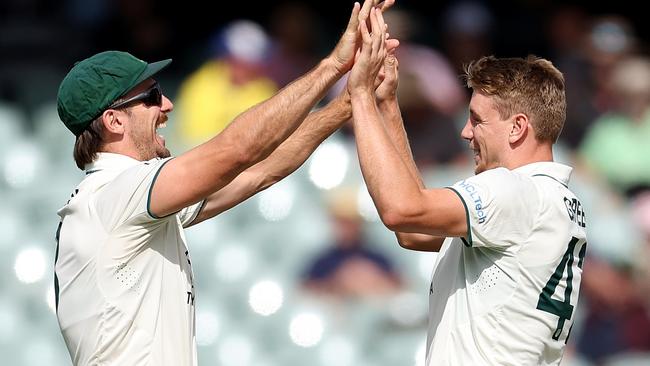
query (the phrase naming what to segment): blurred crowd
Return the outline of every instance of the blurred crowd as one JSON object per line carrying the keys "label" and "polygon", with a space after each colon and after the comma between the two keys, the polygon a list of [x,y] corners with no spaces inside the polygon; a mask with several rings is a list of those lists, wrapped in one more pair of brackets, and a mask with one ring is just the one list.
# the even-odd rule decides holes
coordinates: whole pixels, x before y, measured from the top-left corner
{"label": "blurred crowd", "polygon": [[[568,105],[567,120],[558,144],[556,160],[574,166],[573,189],[582,199],[587,214],[588,246],[576,328],[572,332],[567,362],[589,365],[609,365],[624,357],[650,353],[650,57],[647,30],[627,10],[602,12],[574,3],[517,2],[512,8],[479,1],[444,1],[436,13],[428,14],[411,2],[399,3],[385,15],[391,36],[402,41],[396,53],[400,63],[399,101],[414,157],[425,179],[448,169],[470,169],[472,161],[459,132],[466,119],[469,96],[458,75],[466,63],[482,55],[523,56],[530,52],[550,59],[565,75]],[[215,135],[242,111],[268,97],[313,66],[332,42],[349,9],[347,3],[330,5],[326,11],[307,2],[282,2],[247,12],[239,9],[230,16],[222,14],[196,16],[199,24],[188,30],[166,7],[178,4],[148,0],[69,0],[58,3],[34,0],[8,0],[0,4],[0,107],[13,106],[26,116],[21,126],[10,126],[0,112],[0,126],[36,133],[38,107],[55,101],[57,84],[73,62],[102,48],[122,49],[148,61],[174,57],[174,65],[160,83],[175,103],[174,122],[165,133],[176,154]],[[408,287],[396,262],[369,238],[363,238],[362,220],[346,195],[340,192],[327,199],[334,234],[331,246],[313,258],[304,258],[303,278],[305,290],[345,299],[394,295]],[[352,130],[344,128],[339,134],[353,147]],[[334,96],[345,85],[343,80],[324,101]],[[177,9],[179,18],[198,10]],[[410,289],[424,295],[426,289]]]}

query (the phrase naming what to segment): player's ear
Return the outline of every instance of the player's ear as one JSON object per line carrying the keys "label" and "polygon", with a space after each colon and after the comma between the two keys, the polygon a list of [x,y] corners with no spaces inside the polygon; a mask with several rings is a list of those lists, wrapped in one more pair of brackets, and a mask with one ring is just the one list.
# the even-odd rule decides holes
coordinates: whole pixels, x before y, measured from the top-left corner
{"label": "player's ear", "polygon": [[522,113],[516,113],[512,118],[509,134],[509,144],[516,144],[522,142],[526,136],[528,132],[529,125],[529,121],[528,116]]}
{"label": "player's ear", "polygon": [[124,124],[120,114],[116,110],[108,109],[102,113],[102,122],[106,131],[110,133],[115,133],[120,134],[124,133]]}

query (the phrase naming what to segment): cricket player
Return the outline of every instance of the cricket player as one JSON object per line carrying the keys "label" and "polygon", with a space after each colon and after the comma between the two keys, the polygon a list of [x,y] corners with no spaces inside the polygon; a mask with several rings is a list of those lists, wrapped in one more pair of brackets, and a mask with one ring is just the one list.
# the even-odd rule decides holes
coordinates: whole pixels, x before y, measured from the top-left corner
{"label": "cricket player", "polygon": [[[407,249],[439,252],[434,266],[429,294],[430,306],[426,366],[463,365],[559,365],[573,324],[586,249],[585,214],[579,199],[568,188],[571,168],[553,161],[552,149],[565,121],[566,105],[563,75],[548,61],[537,57],[509,58],[483,57],[466,66],[467,86],[473,90],[468,119],[461,133],[474,154],[475,175],[442,189],[425,189],[411,155],[397,102],[398,62],[375,34],[384,27],[381,13],[371,12],[371,30],[362,25],[363,44],[348,81],[352,104],[355,135],[363,177],[384,224],[397,235],[400,245]],[[376,75],[383,66],[386,75],[378,89],[374,88]]]}
{"label": "cricket player", "polygon": [[[351,68],[357,48],[359,23],[365,21],[376,1],[367,0],[362,7],[355,3],[347,28],[333,51],[314,68],[269,99],[254,106],[234,119],[224,131],[205,143],[175,158],[171,155],[158,131],[165,126],[173,106],[153,77],[172,60],[147,63],[125,52],[111,51],[102,52],[75,64],[60,85],[57,102],[59,115],[64,124],[75,136],[74,158],[77,166],[87,174],[58,213],[61,219],[56,235],[55,289],[57,316],[64,339],[74,365],[128,366],[133,365],[164,366],[193,366],[197,364],[195,333],[195,294],[190,255],[186,246],[183,229],[219,214],[278,181],[299,167],[323,140],[352,116],[349,95],[345,92],[321,109],[309,113],[329,88]],[[385,10],[393,1],[382,6]]]}

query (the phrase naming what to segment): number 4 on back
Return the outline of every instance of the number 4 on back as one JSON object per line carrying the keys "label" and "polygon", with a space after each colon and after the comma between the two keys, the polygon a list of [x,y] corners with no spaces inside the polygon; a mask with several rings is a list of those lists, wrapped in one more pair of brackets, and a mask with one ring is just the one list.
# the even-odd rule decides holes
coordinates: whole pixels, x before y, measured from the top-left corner
{"label": "number 4 on back", "polygon": [[[574,252],[576,245],[580,240],[574,236],[569,243],[568,247],[555,271],[546,284],[539,296],[538,304],[536,308],[543,311],[559,316],[557,327],[553,334],[553,339],[558,340],[562,332],[565,321],[571,319],[574,307],[570,302],[573,285],[573,274]],[[563,301],[557,300],[551,298],[563,276],[566,267],[567,274],[566,285]],[[582,269],[587,246],[586,242],[579,251],[579,260],[577,266]]]}

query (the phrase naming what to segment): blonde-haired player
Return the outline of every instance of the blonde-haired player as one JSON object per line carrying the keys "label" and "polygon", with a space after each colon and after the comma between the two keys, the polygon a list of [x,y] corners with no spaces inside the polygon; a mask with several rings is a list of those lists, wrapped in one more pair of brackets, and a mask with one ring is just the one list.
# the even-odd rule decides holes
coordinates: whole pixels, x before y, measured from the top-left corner
{"label": "blonde-haired player", "polygon": [[[397,59],[384,49],[379,30],[384,27],[381,12],[372,12],[372,32],[362,26],[363,46],[350,75],[348,87],[352,100],[355,135],[363,176],[384,224],[396,233],[401,246],[412,250],[439,251],[433,271],[429,297],[430,301],[427,366],[460,365],[559,365],[573,324],[586,248],[585,217],[581,203],[568,187],[571,168],[553,161],[552,148],[563,126],[566,106],[563,75],[548,61],[537,57],[509,58],[482,57],[466,68],[467,86],[473,89],[468,119],[461,133],[474,153],[476,175],[441,189],[425,189],[411,156],[397,103]],[[386,75],[377,91],[374,87],[376,75],[383,66]]]}

